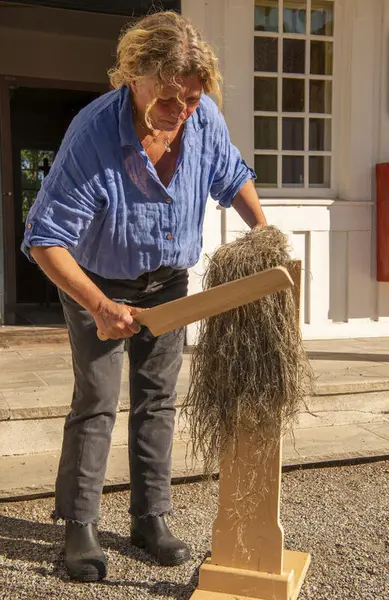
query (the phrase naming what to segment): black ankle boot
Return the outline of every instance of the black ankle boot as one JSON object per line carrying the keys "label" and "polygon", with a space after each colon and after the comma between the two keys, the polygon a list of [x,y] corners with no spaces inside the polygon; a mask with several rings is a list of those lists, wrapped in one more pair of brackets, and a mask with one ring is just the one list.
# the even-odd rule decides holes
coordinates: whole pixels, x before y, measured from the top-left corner
{"label": "black ankle boot", "polygon": [[183,542],[172,535],[165,521],[164,516],[149,516],[144,518],[132,517],[131,536],[131,543],[138,547],[143,548],[147,551],[163,566],[177,566],[186,562],[190,557],[190,552],[188,546]]}
{"label": "black ankle boot", "polygon": [[69,522],[66,523],[65,546],[65,562],[68,573],[71,578],[79,581],[90,582],[97,581],[107,576],[107,560],[98,541],[96,527],[93,523],[83,526]]}

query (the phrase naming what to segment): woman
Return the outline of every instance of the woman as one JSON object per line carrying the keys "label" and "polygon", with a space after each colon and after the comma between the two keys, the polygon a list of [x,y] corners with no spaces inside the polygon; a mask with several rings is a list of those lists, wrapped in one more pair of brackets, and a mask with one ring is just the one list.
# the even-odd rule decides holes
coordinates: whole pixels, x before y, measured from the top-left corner
{"label": "woman", "polygon": [[[28,217],[23,249],[58,287],[71,341],[75,382],[71,413],[66,417],[62,452],[56,484],[56,517],[66,521],[65,558],[70,578],[91,582],[107,575],[107,561],[98,541],[96,528],[103,483],[120,388],[123,352],[125,345],[130,355],[130,385],[131,403],[129,433],[131,485],[131,542],[152,554],[163,565],[179,565],[189,558],[189,548],[170,533],[163,516],[170,511],[171,456],[175,413],[175,387],[182,360],[183,331],[177,331],[154,338],[146,328],[139,328],[135,317],[139,310],[182,297],[187,293],[187,270],[199,259],[205,206],[209,194],[224,207],[233,206],[250,227],[266,224],[252,180],[255,176],[231,143],[226,125],[215,103],[206,94],[213,93],[220,103],[219,73],[216,56],[190,22],[172,11],[148,16],[129,29],[119,42],[117,66],[109,72],[114,90],[93,101],[77,115],[68,129],[51,170]],[[103,342],[96,337],[97,328],[110,340]]]}

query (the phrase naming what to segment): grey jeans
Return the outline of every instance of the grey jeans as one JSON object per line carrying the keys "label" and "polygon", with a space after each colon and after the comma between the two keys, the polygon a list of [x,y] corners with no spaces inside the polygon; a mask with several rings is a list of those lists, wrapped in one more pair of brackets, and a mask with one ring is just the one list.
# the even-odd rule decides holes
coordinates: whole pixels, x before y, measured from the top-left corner
{"label": "grey jeans", "polygon": [[[98,341],[95,321],[90,314],[67,295],[60,292],[71,345],[75,383],[71,408],[65,422],[62,451],[56,483],[56,506],[53,517],[85,524],[98,522],[101,496],[120,390],[124,349],[129,353],[130,369],[129,457],[131,482],[130,513],[137,516],[158,515],[168,512],[171,508],[170,486],[171,474],[171,460],[175,414],[176,383],[181,366],[184,337],[184,330],[177,330],[154,338],[146,328],[142,327],[141,332],[128,340]],[[187,292],[188,275],[186,270],[177,271],[170,268],[162,268],[153,273],[148,273],[135,280],[107,280],[88,272],[86,273],[110,299],[139,307],[148,308],[185,296]]]}

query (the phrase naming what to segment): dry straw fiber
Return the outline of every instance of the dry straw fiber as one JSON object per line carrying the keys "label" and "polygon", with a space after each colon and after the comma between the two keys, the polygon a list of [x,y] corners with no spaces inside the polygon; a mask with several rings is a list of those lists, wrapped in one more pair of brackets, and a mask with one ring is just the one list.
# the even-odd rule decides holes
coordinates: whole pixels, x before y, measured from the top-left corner
{"label": "dry straw fiber", "polygon": [[[189,392],[184,404],[183,413],[188,422],[191,436],[193,457],[203,459],[205,472],[209,474],[218,470],[220,455],[237,442],[240,433],[244,430],[253,440],[253,454],[265,456],[279,438],[281,421],[284,429],[293,421],[306,395],[311,392],[312,372],[304,350],[296,317],[296,308],[292,289],[266,296],[260,300],[203,321],[200,326],[199,337],[192,356]],[[210,259],[204,281],[206,289],[277,266],[289,267],[290,257],[287,237],[274,226],[253,230],[231,243],[221,246]]]}

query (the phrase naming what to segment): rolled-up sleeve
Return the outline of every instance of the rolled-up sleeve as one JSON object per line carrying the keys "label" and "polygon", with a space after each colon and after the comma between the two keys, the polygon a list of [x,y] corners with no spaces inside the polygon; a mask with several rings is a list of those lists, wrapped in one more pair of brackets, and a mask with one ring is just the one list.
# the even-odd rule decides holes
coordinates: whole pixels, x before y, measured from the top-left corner
{"label": "rolled-up sleeve", "polygon": [[92,141],[85,135],[69,143],[65,138],[48,175],[44,180],[35,202],[31,208],[26,219],[25,233],[21,249],[31,261],[29,249],[34,246],[59,246],[69,250],[76,247],[81,237],[88,229],[95,216],[104,209],[105,199],[99,182],[98,171],[98,159]]}
{"label": "rolled-up sleeve", "polygon": [[217,142],[215,145],[215,167],[212,185],[210,191],[211,196],[218,201],[222,207],[229,208],[235,196],[247,181],[256,178],[256,174],[243,160],[239,151],[231,142],[227,126],[223,116],[219,113],[218,118],[219,122]]}

